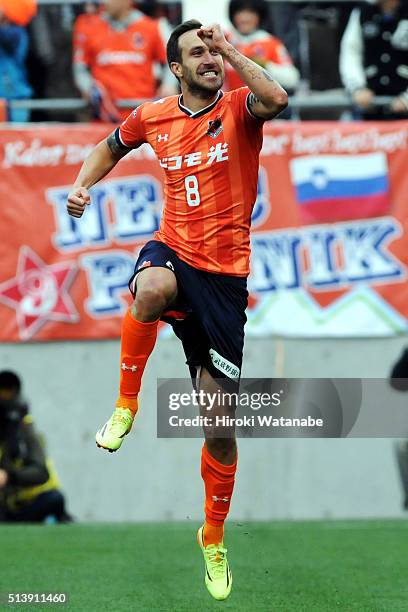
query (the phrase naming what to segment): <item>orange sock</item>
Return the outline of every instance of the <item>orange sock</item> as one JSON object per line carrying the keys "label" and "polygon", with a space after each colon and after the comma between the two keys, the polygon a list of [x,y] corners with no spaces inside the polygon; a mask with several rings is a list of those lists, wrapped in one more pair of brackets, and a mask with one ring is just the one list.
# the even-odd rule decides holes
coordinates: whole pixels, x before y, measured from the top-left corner
{"label": "orange sock", "polygon": [[137,320],[132,316],[129,308],[122,322],[121,345],[120,388],[118,399],[116,403],[116,407],[129,408],[135,415],[138,407],[137,402],[137,397],[140,390],[142,376],[148,359],[154,347],[157,336],[158,320],[153,322],[144,323]]}
{"label": "orange sock", "polygon": [[205,507],[204,544],[218,544],[223,540],[224,526],[224,522],[229,511],[234,485],[237,461],[231,465],[223,465],[210,454],[205,443],[202,449],[201,466],[201,474],[204,481],[206,498]]}
{"label": "orange sock", "polygon": [[214,526],[209,523],[205,520],[203,534],[204,542],[204,546],[211,544],[218,544],[223,541],[224,533],[224,525],[218,526]]}

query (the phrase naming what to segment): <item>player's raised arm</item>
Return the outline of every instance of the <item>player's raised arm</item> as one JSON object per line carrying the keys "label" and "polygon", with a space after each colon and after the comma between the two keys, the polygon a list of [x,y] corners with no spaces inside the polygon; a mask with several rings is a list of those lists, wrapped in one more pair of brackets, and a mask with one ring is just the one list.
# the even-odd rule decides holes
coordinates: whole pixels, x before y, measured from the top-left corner
{"label": "player's raised arm", "polygon": [[80,218],[85,210],[85,206],[90,204],[91,200],[90,195],[88,190],[111,171],[121,158],[125,156],[130,150],[118,141],[114,132],[96,146],[85,160],[73,187],[68,196],[67,205],[67,210],[70,215],[74,217]]}
{"label": "player's raised arm", "polygon": [[288,96],[286,92],[272,77],[267,71],[243,55],[232,45],[227,41],[221,29],[220,25],[214,24],[207,27],[202,27],[197,33],[204,43],[213,51],[220,53],[223,57],[236,71],[252,92],[252,94],[249,99],[249,105],[253,114],[265,120],[271,119],[285,109],[288,103]]}

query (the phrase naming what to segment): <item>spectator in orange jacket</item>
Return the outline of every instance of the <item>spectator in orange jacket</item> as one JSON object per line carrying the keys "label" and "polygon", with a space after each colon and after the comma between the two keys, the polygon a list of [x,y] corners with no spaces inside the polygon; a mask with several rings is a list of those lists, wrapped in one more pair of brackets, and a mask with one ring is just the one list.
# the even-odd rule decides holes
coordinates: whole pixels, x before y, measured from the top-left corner
{"label": "spectator in orange jacket", "polygon": [[[299,73],[292,61],[284,45],[280,40],[261,28],[261,23],[266,15],[266,3],[262,0],[231,0],[229,7],[229,17],[234,29],[230,36],[230,40],[239,51],[260,65],[266,68],[271,75],[287,90],[294,90],[299,80]],[[229,89],[235,89],[243,85],[237,73],[226,66],[227,81]]]}
{"label": "spectator in orange jacket", "polygon": [[[167,67],[165,47],[160,32],[158,23],[137,10],[133,10],[133,0],[104,0],[102,12],[81,15],[76,21],[74,29],[74,76],[75,82],[83,97],[90,102],[95,112],[95,116],[101,120],[117,122],[127,117],[130,110],[118,108],[117,101],[123,99],[149,99],[175,92]],[[161,64],[163,73],[162,86],[158,91],[154,69],[156,64]]]}

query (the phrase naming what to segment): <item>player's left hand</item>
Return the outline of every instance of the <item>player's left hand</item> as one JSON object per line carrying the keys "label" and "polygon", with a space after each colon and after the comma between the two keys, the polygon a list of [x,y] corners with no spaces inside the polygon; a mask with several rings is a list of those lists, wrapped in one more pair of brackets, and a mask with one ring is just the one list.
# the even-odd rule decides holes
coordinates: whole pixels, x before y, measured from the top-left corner
{"label": "player's left hand", "polygon": [[215,51],[221,54],[227,49],[230,45],[226,39],[224,34],[219,24],[214,24],[207,26],[202,26],[197,32],[197,34],[202,41],[208,46],[210,50]]}

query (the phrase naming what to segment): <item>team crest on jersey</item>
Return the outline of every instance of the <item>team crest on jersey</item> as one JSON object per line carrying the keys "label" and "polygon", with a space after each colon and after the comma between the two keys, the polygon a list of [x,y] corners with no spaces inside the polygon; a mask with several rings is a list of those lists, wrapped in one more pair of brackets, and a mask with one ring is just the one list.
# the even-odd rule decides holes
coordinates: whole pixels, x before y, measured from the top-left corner
{"label": "team crest on jersey", "polygon": [[260,59],[264,59],[265,57],[265,51],[263,47],[259,45],[254,48],[253,56]]}
{"label": "team crest on jersey", "polygon": [[218,137],[221,132],[223,131],[223,127],[221,118],[217,116],[215,120],[209,121],[209,125],[207,133],[207,135],[213,137],[211,138],[215,138]]}
{"label": "team crest on jersey", "polygon": [[137,49],[139,49],[145,46],[145,42],[144,38],[141,33],[138,32],[133,35],[133,46]]}

